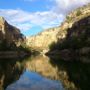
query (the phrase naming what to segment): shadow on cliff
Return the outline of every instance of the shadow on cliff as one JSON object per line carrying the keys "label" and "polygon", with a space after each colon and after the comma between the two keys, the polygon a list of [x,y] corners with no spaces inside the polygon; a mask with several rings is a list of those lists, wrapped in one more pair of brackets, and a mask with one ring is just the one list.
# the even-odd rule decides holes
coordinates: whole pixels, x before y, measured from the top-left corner
{"label": "shadow on cliff", "polygon": [[[59,70],[61,69],[66,72],[68,76],[68,80],[69,82],[73,82],[77,88],[78,89],[73,89],[75,90],[90,90],[90,63],[87,62],[90,62],[90,16],[86,17],[76,22],[72,25],[72,27],[67,29],[67,34],[65,38],[63,39],[58,39],[58,42],[56,43],[52,43],[50,46],[50,50],[46,55],[52,59],[50,61],[53,66],[57,66]],[[72,90],[72,89],[68,89],[71,90]]]}
{"label": "shadow on cliff", "polygon": [[59,78],[62,82],[66,89],[67,87],[68,89],[69,90],[90,90],[90,64],[84,63],[82,63],[78,61],[69,62],[61,60],[61,59],[53,57],[50,57],[51,61],[50,59],[50,63],[55,67],[57,67],[59,72],[63,71],[62,72],[64,73],[60,73],[60,76],[58,76],[62,78]]}
{"label": "shadow on cliff", "polygon": [[[58,39],[57,43],[52,43],[50,46],[50,51],[47,53],[53,52],[51,51],[59,50],[60,51],[65,49],[74,50],[74,51],[80,49],[84,47],[90,47],[90,16],[89,16],[87,17],[86,17],[74,23],[71,28],[69,28],[65,31],[67,31],[67,34],[65,38],[63,39]],[[59,37],[59,32],[58,35]]]}

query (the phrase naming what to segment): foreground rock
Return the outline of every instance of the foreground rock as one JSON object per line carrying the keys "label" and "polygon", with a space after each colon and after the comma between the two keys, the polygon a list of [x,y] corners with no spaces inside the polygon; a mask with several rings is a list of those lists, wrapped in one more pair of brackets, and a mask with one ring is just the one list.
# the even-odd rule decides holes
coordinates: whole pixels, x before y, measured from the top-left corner
{"label": "foreground rock", "polygon": [[0,59],[3,58],[3,59],[8,58],[22,58],[28,55],[27,54],[27,53],[23,51],[3,51],[1,52],[0,53]]}

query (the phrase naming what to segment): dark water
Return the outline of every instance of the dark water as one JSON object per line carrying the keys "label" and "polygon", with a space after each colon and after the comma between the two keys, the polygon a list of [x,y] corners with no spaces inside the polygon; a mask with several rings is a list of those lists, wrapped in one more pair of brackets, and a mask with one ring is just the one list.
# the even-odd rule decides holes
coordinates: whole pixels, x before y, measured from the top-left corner
{"label": "dark water", "polygon": [[18,60],[14,59],[7,59],[3,60],[5,59],[0,60],[0,90],[64,90],[63,86],[60,80],[57,79],[57,72],[58,72],[57,68],[51,65],[48,57],[44,56],[40,56],[41,55],[37,56],[33,56],[29,58],[25,59]]}
{"label": "dark water", "polygon": [[70,62],[64,61],[54,56],[54,59],[53,57],[49,57],[38,55],[39,56],[34,56],[28,57],[30,58],[15,60],[17,59],[5,59],[7,60],[0,59],[0,90],[90,90],[90,63],[82,63],[78,61],[74,61]]}

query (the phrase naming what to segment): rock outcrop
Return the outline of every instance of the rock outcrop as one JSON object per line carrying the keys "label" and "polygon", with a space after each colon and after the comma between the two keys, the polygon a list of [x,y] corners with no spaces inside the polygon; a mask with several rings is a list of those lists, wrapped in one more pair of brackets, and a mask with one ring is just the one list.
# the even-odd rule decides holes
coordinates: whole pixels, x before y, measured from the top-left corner
{"label": "rock outcrop", "polygon": [[9,24],[8,23],[3,17],[0,17],[0,43],[2,43],[2,41],[6,41],[7,45],[10,46],[11,44],[15,44],[16,46],[20,46],[20,45],[25,39],[26,38],[22,35],[24,34],[21,34],[20,30],[17,28]]}
{"label": "rock outcrop", "polygon": [[48,51],[49,46],[52,42],[56,42],[57,41],[57,37],[56,36],[60,29],[61,28],[57,27],[55,28],[51,28],[44,31],[35,36],[27,37],[27,45],[32,48],[39,50],[41,50],[41,51],[45,49],[47,49]]}

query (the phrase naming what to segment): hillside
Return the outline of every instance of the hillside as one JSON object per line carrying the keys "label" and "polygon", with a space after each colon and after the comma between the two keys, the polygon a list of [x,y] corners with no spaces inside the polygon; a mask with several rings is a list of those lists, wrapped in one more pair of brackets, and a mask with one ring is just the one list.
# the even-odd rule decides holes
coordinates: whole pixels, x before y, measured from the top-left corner
{"label": "hillside", "polygon": [[[65,22],[63,22],[60,28],[61,28],[61,32],[60,30],[57,35],[58,41],[55,43],[53,43],[51,44],[49,54],[55,54],[59,55],[60,58],[67,61],[78,60],[85,62],[90,62],[89,57],[90,59],[89,53],[90,55],[90,4],[87,5],[77,9],[69,14],[66,19]],[[65,33],[65,37],[63,39],[61,38],[62,36],[61,37],[62,32],[65,32],[64,35]]]}
{"label": "hillside", "polygon": [[3,17],[0,17],[0,50],[3,50],[7,48],[10,50],[10,48],[19,47],[25,40],[25,38],[23,34],[21,34],[20,30],[17,28],[9,24],[8,23]]}
{"label": "hillside", "polygon": [[45,49],[47,49],[48,51],[49,46],[52,42],[56,42],[57,41],[57,37],[56,36],[58,33],[60,28],[58,27],[54,28],[52,28],[45,30],[42,32],[35,36],[27,37],[27,42],[26,42],[29,47],[34,49],[38,49],[37,50],[41,51]]}
{"label": "hillside", "polygon": [[[78,8],[75,10],[69,13],[66,17],[65,21],[58,27],[52,28],[45,30],[37,35],[29,37],[27,37],[27,45],[32,48],[37,49],[43,50],[46,49],[48,50],[52,43],[55,44],[58,40],[62,40],[61,41],[66,37],[67,37],[68,29],[73,27],[73,24],[76,22],[77,25],[77,22],[84,18],[89,16],[90,14],[90,4],[89,4],[87,5],[86,5],[82,7]],[[81,23],[82,25],[82,22]]]}

